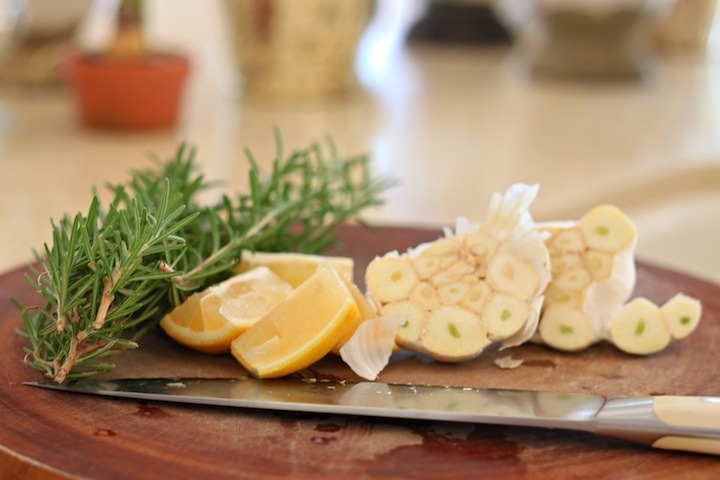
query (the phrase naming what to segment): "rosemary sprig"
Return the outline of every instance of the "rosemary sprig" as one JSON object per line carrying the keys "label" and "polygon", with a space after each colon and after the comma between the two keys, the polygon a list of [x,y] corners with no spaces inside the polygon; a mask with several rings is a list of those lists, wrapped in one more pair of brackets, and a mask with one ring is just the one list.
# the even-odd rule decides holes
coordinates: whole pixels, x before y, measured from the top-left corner
{"label": "rosemary sprig", "polygon": [[335,226],[352,219],[361,221],[360,214],[365,208],[383,203],[380,195],[395,182],[370,175],[368,157],[340,158],[333,147],[323,148],[318,143],[283,156],[281,140],[277,134],[277,154],[270,172],[265,172],[248,151],[250,192],[232,197],[225,195],[216,205],[200,206],[197,197],[199,192],[212,187],[197,170],[194,151],[181,144],[173,158],[165,162],[154,157],[154,168],[134,172],[126,184],[107,186],[114,197],[104,210],[96,193],[87,213],[64,217],[53,225],[52,243],[36,256],[39,267],[25,278],[42,299],[40,306],[25,306],[15,302],[22,313],[24,328],[20,333],[27,338],[25,362],[61,384],[67,379],[104,373],[115,367],[105,357],[122,350],[136,348],[139,336],[153,326],[159,318],[189,295],[229,276],[244,250],[320,252],[336,243]]}

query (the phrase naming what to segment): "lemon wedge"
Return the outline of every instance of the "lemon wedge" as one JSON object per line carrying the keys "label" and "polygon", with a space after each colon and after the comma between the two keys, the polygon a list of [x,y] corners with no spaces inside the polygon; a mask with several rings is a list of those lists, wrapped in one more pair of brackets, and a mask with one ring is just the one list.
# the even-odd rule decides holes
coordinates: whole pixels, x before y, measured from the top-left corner
{"label": "lemon wedge", "polygon": [[359,311],[353,296],[338,273],[328,268],[322,268],[303,283],[273,309],[261,318],[242,335],[232,342],[231,351],[234,357],[253,375],[259,378],[268,378],[284,376],[302,369],[321,359],[343,340],[350,337],[357,327]]}
{"label": "lemon wedge", "polygon": [[236,273],[246,272],[260,266],[265,266],[271,270],[295,289],[324,266],[335,270],[349,279],[353,279],[353,270],[354,264],[353,259],[348,257],[326,256],[296,253],[244,252],[241,260],[236,269]]}
{"label": "lemon wedge", "polygon": [[292,287],[266,267],[258,267],[194,294],[162,318],[160,324],[166,334],[179,343],[202,352],[219,354],[229,352],[231,342],[244,332],[262,316],[292,293]]}

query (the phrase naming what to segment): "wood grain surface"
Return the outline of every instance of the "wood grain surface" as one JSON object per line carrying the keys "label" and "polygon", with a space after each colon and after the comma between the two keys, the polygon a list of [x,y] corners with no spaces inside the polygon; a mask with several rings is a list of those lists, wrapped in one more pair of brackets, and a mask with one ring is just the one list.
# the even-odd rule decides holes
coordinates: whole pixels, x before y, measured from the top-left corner
{"label": "wood grain surface", "polygon": [[[13,296],[26,304],[34,303],[34,295],[23,279],[22,269],[0,275],[0,479],[148,479],[329,478],[438,479],[465,478],[607,478],[644,479],[673,478],[714,479],[720,476],[720,458],[706,455],[661,451],[583,433],[542,429],[245,410],[135,401],[36,389],[22,385],[23,381],[43,379],[39,373],[23,365],[23,340],[14,330],[21,326],[20,315],[9,299]],[[604,342],[578,354],[563,354],[538,345],[525,345],[512,350],[510,354],[525,361],[519,369],[501,371],[492,360],[509,353],[490,349],[479,358],[459,365],[440,364],[415,355],[398,353],[380,377],[382,381],[391,382],[590,392],[609,396],[676,395],[720,395],[720,286],[639,262],[637,293],[662,303],[680,290],[703,301],[704,313],[700,328],[690,337],[651,357],[626,356]],[[179,347],[158,332],[145,337],[138,350],[117,356],[118,369],[109,376],[187,376],[232,377],[246,373],[230,356],[208,356]],[[407,228],[384,228],[375,232],[348,226],[341,230],[343,245],[336,253],[354,256],[358,275],[375,255],[438,238],[439,231]],[[335,357],[325,359],[302,373],[309,376],[359,379]]]}

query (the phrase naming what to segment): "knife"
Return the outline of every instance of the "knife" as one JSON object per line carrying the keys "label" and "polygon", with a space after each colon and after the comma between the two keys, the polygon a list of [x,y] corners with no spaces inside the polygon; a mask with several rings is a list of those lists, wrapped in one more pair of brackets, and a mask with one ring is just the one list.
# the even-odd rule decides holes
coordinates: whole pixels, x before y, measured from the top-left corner
{"label": "knife", "polygon": [[28,385],[58,390],[137,399],[245,408],[412,419],[538,427],[584,431],[663,449],[678,450],[720,455],[720,397],[661,396],[634,398],[607,398],[593,394],[491,389],[484,388],[334,381],[289,378],[261,380],[250,378],[226,379],[206,379],[157,378],[153,379],[82,379],[61,384],[49,381],[24,383]]}

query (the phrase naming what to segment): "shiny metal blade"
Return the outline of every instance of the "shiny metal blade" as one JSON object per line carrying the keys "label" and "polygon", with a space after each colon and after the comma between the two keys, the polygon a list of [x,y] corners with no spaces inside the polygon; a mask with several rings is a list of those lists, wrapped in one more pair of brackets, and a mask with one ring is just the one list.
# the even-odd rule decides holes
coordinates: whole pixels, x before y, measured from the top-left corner
{"label": "shiny metal blade", "polygon": [[284,379],[258,380],[250,378],[238,379],[160,379],[106,380],[84,379],[61,385],[51,382],[27,382],[32,386],[109,396],[161,401],[260,409],[432,420],[592,430],[592,421],[605,403],[605,397],[588,394],[487,389],[467,387],[429,386],[367,382],[354,383],[317,380]]}
{"label": "shiny metal blade", "polygon": [[488,389],[468,387],[430,386],[368,382],[357,383],[288,378],[271,380],[241,379],[158,379],[108,380],[84,379],[61,385],[51,382],[28,382],[29,385],[61,390],[136,399],[259,409],[478,423],[554,428],[586,431],[665,449],[683,450],[720,455],[720,397],[652,397],[607,399],[591,394]]}

